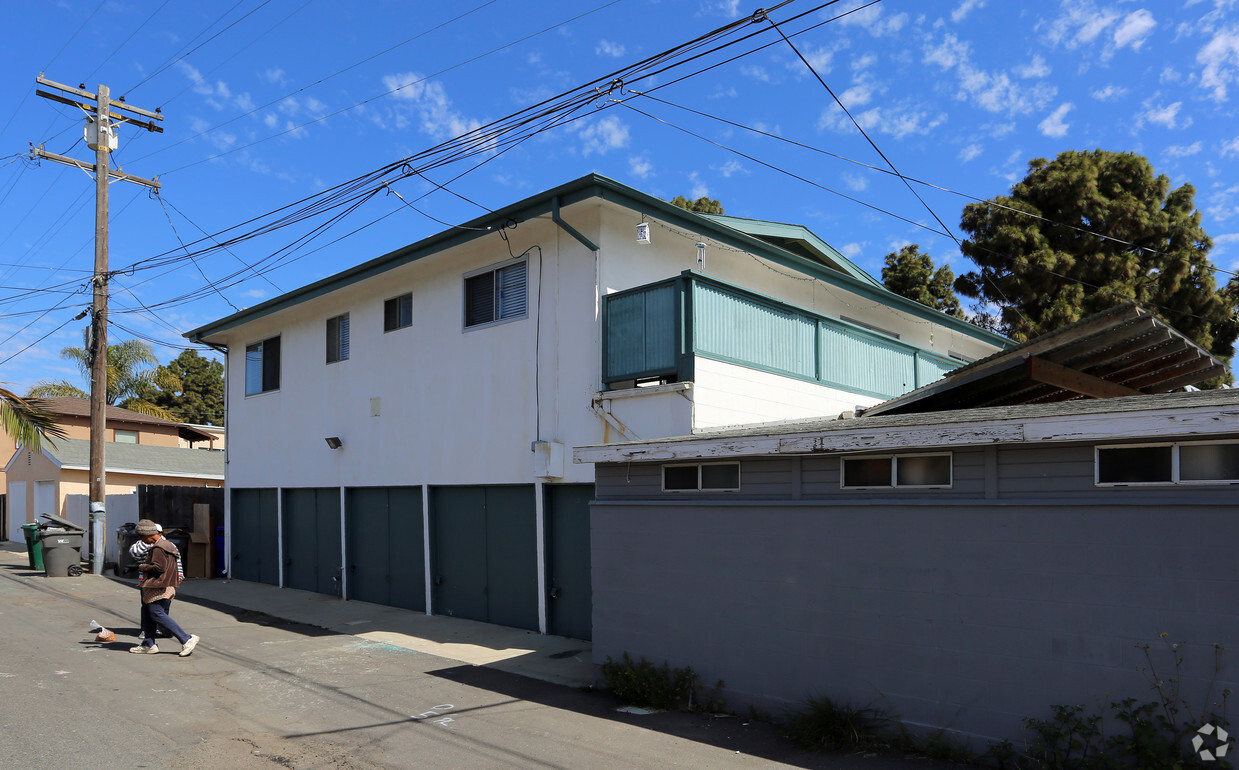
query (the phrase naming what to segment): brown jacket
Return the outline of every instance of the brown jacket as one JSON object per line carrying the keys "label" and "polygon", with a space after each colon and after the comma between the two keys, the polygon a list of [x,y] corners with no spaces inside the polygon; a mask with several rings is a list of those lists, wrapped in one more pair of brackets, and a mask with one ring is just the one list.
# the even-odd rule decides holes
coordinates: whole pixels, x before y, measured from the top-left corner
{"label": "brown jacket", "polygon": [[165,538],[161,538],[154,543],[150,553],[151,559],[150,564],[142,564],[138,567],[145,577],[142,583],[143,592],[165,589],[169,587],[176,587],[179,582],[178,571],[179,552],[175,545]]}

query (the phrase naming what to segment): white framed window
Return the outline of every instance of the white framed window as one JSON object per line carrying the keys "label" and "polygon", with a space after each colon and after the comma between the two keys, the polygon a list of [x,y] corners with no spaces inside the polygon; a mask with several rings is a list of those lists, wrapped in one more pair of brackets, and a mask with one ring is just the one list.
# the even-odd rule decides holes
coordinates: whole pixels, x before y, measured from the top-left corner
{"label": "white framed window", "polygon": [[138,432],[133,430],[114,429],[114,443],[139,444],[139,439]]}
{"label": "white framed window", "polygon": [[412,326],[412,296],[410,292],[385,300],[384,305],[384,329],[385,333]]}
{"label": "white framed window", "polygon": [[1095,446],[1095,485],[1102,486],[1239,483],[1239,441],[1201,442]]}
{"label": "white framed window", "polygon": [[953,481],[953,455],[949,453],[936,453],[847,457],[841,459],[840,487],[846,489],[899,488],[951,488]]}
{"label": "white framed window", "polygon": [[280,337],[276,336],[247,346],[245,357],[245,395],[252,395],[280,389]]}
{"label": "white framed window", "polygon": [[713,492],[740,491],[740,464],[736,462],[720,463],[679,464],[663,466],[663,492],[689,492],[702,491]]}
{"label": "white framed window", "polygon": [[469,274],[464,278],[464,325],[465,329],[526,317],[528,304],[527,297],[527,261],[523,259],[518,262]]}
{"label": "white framed window", "polygon": [[326,320],[326,363],[331,364],[341,361],[348,360],[350,347],[349,314],[347,313]]}

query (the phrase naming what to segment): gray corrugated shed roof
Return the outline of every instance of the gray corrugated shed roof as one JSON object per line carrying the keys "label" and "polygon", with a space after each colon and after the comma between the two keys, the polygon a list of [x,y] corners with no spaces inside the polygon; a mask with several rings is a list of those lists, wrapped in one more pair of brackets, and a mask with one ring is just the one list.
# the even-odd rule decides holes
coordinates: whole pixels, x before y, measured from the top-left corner
{"label": "gray corrugated shed roof", "polygon": [[[214,451],[118,443],[108,443],[105,450],[105,465],[108,473],[119,473],[126,472],[157,475],[224,479],[224,452]],[[45,442],[42,450],[63,468],[84,469],[89,467],[89,441],[80,439],[57,439],[54,446]]]}

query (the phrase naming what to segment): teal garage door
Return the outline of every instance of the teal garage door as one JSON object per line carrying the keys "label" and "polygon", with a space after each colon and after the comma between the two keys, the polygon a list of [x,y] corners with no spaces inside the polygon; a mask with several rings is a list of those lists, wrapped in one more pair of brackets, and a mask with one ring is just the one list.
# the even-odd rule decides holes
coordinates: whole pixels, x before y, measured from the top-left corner
{"label": "teal garage door", "polygon": [[345,494],[346,510],[345,515],[348,598],[425,612],[424,541],[422,519],[422,495],[420,487],[367,487],[347,489]]}
{"label": "teal garage door", "polygon": [[528,485],[513,486],[483,486],[437,487],[431,490],[430,521],[432,552],[433,605],[435,614],[448,615],[532,630],[538,630],[537,569],[537,550],[534,488]]}
{"label": "teal garage door", "polygon": [[231,494],[230,567],[232,578],[275,585],[279,585],[279,557],[277,492],[274,488],[264,489],[233,489]]}
{"label": "teal garage door", "polygon": [[340,494],[339,488],[307,488],[303,489],[285,489],[283,503],[284,587],[334,595],[340,595],[341,555]]}
{"label": "teal garage door", "polygon": [[594,499],[595,488],[593,484],[576,485],[548,485],[545,489],[547,508],[545,524],[547,569],[548,615],[548,632],[555,635],[587,640],[592,639],[592,595],[590,539],[590,502]]}

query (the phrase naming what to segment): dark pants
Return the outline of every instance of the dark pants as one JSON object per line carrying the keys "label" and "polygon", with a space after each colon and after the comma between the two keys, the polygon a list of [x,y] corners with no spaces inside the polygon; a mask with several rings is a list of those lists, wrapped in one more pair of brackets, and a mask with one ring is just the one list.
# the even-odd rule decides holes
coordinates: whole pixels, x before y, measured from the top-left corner
{"label": "dark pants", "polygon": [[168,614],[172,599],[161,599],[153,602],[142,604],[141,615],[141,626],[144,637],[142,644],[147,647],[155,644],[156,625],[161,626],[171,633],[182,645],[191,637]]}

